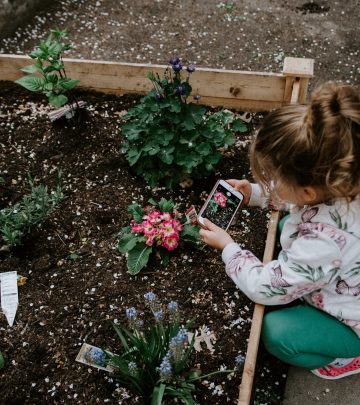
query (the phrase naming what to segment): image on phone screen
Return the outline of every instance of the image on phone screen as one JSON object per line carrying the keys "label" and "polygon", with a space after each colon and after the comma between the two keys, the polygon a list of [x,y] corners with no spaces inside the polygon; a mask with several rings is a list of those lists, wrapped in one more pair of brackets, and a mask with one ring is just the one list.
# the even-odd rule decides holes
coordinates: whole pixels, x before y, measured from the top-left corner
{"label": "image on phone screen", "polygon": [[215,224],[223,229],[227,230],[234,216],[242,201],[239,197],[235,195],[230,191],[220,184],[218,185],[212,196],[204,210],[201,214],[201,216],[206,218]]}

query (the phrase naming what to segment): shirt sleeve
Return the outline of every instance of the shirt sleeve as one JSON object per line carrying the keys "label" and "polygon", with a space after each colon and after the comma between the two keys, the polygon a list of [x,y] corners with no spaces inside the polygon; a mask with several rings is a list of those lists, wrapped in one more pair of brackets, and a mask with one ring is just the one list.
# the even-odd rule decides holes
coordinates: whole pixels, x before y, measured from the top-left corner
{"label": "shirt sleeve", "polygon": [[338,246],[324,234],[319,233],[313,238],[300,237],[296,239],[288,250],[281,251],[277,259],[264,264],[250,251],[241,249],[236,243],[229,243],[222,252],[222,258],[226,266],[226,273],[247,296],[256,303],[267,305],[274,305],[285,304],[321,288],[332,280],[339,269],[336,265],[341,256]]}

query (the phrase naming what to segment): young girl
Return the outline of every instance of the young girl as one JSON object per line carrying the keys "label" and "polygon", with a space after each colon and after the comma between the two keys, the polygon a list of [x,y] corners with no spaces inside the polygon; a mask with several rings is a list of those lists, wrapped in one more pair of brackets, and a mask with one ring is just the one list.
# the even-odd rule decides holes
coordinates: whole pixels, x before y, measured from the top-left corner
{"label": "young girl", "polygon": [[251,168],[255,179],[260,185],[250,183],[246,180],[227,180],[233,187],[244,194],[244,204],[265,206],[266,194],[293,205],[291,213],[283,226],[280,239],[282,250],[276,260],[264,264],[249,251],[243,249],[233,241],[229,234],[206,219],[205,228],[199,232],[206,244],[221,251],[227,273],[242,291],[254,302],[266,305],[282,305],[301,298],[301,304],[269,312],[264,318],[262,336],[265,346],[273,355],[290,364],[308,369],[321,378],[336,379],[360,372],[360,98],[359,91],[350,86],[328,83],[314,92],[309,105],[286,106],[271,113],[267,116],[253,143],[250,155]]}

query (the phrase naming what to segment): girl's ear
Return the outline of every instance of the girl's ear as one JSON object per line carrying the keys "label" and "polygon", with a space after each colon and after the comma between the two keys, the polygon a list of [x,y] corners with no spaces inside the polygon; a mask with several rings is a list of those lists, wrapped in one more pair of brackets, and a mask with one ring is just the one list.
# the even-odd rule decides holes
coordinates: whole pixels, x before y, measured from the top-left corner
{"label": "girl's ear", "polygon": [[306,203],[318,203],[321,199],[321,194],[319,189],[311,186],[302,187],[303,197]]}

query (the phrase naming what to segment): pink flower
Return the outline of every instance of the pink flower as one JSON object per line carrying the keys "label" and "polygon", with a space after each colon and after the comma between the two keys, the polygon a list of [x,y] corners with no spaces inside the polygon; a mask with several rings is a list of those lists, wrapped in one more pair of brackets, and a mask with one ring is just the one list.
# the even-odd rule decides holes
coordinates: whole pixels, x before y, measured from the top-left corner
{"label": "pink flower", "polygon": [[146,236],[154,235],[152,234],[156,233],[156,230],[153,225],[150,221],[144,221],[143,223],[142,221],[143,231]]}
{"label": "pink flower", "polygon": [[161,233],[164,238],[166,238],[172,236],[177,235],[177,233],[175,229],[173,227],[173,221],[166,221],[161,224]]}
{"label": "pink flower", "polygon": [[153,235],[145,235],[144,240],[145,238],[145,242],[147,246],[152,246],[154,242],[155,236]]}
{"label": "pink flower", "polygon": [[164,246],[167,250],[171,251],[177,248],[178,244],[178,240],[179,240],[178,236],[171,236],[169,237],[164,239],[163,244],[163,248]]}
{"label": "pink flower", "polygon": [[143,228],[142,224],[139,224],[134,221],[131,221],[132,232],[134,233],[138,233],[143,232]]}
{"label": "pink flower", "polygon": [[216,192],[213,198],[217,205],[218,205],[223,208],[227,207],[226,206],[227,197],[221,193],[220,192]]}
{"label": "pink flower", "polygon": [[317,308],[323,309],[324,308],[323,295],[323,294],[319,292],[316,292],[311,295],[311,299],[314,304]]}
{"label": "pink flower", "polygon": [[175,219],[172,221],[172,225],[174,228],[175,229],[180,232],[181,231],[182,231],[184,227],[179,220]]}
{"label": "pink flower", "polygon": [[161,220],[164,221],[170,221],[172,219],[170,213],[166,212],[163,212],[161,216]]}
{"label": "pink flower", "polygon": [[161,222],[161,215],[160,211],[157,210],[155,210],[150,213],[150,214],[144,216],[143,219],[149,222],[153,225],[157,224]]}

